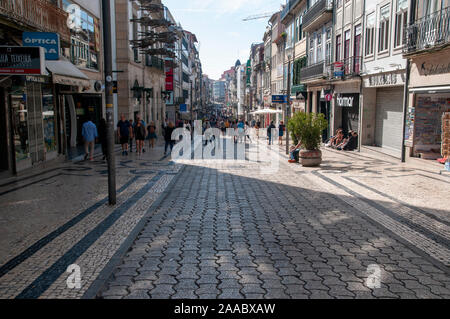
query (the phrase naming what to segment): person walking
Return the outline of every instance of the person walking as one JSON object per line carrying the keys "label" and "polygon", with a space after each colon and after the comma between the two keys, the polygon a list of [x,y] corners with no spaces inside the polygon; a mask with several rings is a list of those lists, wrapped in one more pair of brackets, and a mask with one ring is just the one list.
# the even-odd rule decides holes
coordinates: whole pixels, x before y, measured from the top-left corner
{"label": "person walking", "polygon": [[[136,119],[136,123],[140,121],[142,125],[144,127],[144,131],[146,128],[146,123],[143,119],[142,120],[140,115],[139,115],[137,115]],[[142,148],[142,152],[145,153],[145,146],[143,142]]]}
{"label": "person walking", "polygon": [[[129,150],[131,154],[133,151],[133,141],[134,137],[133,134],[130,134],[129,137]],[[129,122],[130,124],[130,128],[133,132],[134,128],[134,124],[135,125],[132,118],[131,120],[130,118]]]}
{"label": "person walking", "polygon": [[82,129],[82,135],[84,139],[85,145],[85,155],[84,160],[87,160],[88,156],[90,161],[93,161],[93,156],[95,145],[95,141],[97,137],[98,139],[98,134],[96,125],[93,123],[91,117],[88,121],[83,124]]}
{"label": "person walking", "polygon": [[271,121],[271,122],[268,128],[267,128],[268,144],[268,145],[272,145],[272,129],[276,129],[276,128],[273,121]]}
{"label": "person walking", "polygon": [[134,130],[134,134],[136,142],[136,151],[138,156],[140,156],[142,154],[142,150],[144,145],[144,142],[146,134],[146,130],[142,120],[138,120],[135,125]]}
{"label": "person walking", "polygon": [[117,125],[118,131],[118,137],[122,146],[122,154],[123,156],[128,155],[128,144],[130,139],[130,135],[132,135],[132,127],[129,121],[127,120],[126,119],[124,114],[121,115],[121,120],[119,121]]}
{"label": "person walking", "polygon": [[245,133],[245,125],[243,120],[242,119],[238,121],[237,127],[238,139],[238,143],[242,143],[242,138],[244,137]]}
{"label": "person walking", "polygon": [[157,138],[156,131],[156,127],[154,122],[152,121],[148,127],[147,127],[149,143],[149,148],[151,149],[155,147],[155,141]]}
{"label": "person walking", "polygon": [[257,121],[256,125],[255,129],[256,127],[256,135],[259,140],[259,131],[261,127],[261,122],[259,121]]}
{"label": "person walking", "polygon": [[167,149],[169,145],[171,153],[174,145],[174,141],[172,138],[172,134],[175,129],[174,124],[171,122],[170,121],[167,127],[166,127],[164,132],[165,146],[164,156],[168,155],[167,154]]}
{"label": "person walking", "polygon": [[103,160],[105,160],[107,156],[107,123],[105,119],[103,117],[100,121],[99,127],[98,129],[99,141],[101,144],[102,152],[103,156]]}
{"label": "person walking", "polygon": [[285,127],[284,123],[282,120],[279,125],[279,145],[283,145],[283,141],[282,140],[284,135]]}

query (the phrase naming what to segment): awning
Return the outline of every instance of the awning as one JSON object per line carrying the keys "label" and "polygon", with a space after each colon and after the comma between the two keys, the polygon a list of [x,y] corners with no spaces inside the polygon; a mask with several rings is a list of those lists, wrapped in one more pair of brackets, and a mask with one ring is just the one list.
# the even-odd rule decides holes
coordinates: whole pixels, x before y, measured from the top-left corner
{"label": "awning", "polygon": [[70,61],[63,59],[54,61],[48,60],[46,62],[46,68],[50,71],[52,75],[53,83],[65,85],[84,87],[90,87],[90,83],[89,78],[74,65]]}
{"label": "awning", "polygon": [[256,111],[249,113],[253,115],[262,114],[280,114],[283,112],[280,110],[264,109]]}
{"label": "awning", "polygon": [[434,87],[426,87],[414,88],[410,88],[409,91],[413,93],[426,93],[430,94],[437,93],[446,93],[450,92],[450,86],[438,86]]}

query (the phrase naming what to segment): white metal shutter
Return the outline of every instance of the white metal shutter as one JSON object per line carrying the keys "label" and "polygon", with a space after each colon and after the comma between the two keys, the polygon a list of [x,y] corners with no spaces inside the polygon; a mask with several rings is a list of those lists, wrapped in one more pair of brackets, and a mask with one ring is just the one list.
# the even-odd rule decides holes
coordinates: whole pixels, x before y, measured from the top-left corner
{"label": "white metal shutter", "polygon": [[403,134],[402,130],[403,112],[403,88],[386,88],[377,90],[376,117],[376,124],[375,141],[377,146],[393,150],[401,151]]}

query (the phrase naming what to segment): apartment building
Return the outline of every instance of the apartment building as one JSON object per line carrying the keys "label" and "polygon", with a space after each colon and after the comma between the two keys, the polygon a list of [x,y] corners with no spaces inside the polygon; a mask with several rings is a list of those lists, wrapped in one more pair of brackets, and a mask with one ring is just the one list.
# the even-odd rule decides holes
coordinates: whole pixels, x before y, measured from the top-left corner
{"label": "apartment building", "polygon": [[401,158],[403,138],[403,124],[404,94],[406,82],[406,61],[403,56],[404,37],[409,13],[409,1],[405,0],[366,1],[364,13],[365,17],[363,52],[362,95],[361,134],[361,145],[374,146],[378,150],[396,157]]}
{"label": "apartment building", "polygon": [[[332,60],[333,50],[332,44],[334,7],[332,0],[308,0],[308,7],[306,12],[302,18],[302,28],[307,37],[306,50],[307,48],[307,57],[306,66],[301,69],[300,76],[301,83],[307,85],[307,96],[308,94],[306,109],[307,112],[323,113],[330,123],[331,103],[325,100],[325,93],[331,93],[332,88],[329,82],[330,70],[330,65]],[[324,140],[329,135],[329,131],[324,133]]]}
{"label": "apartment building", "polygon": [[[286,35],[284,60],[285,76],[287,75],[289,64],[291,65],[289,72],[291,72],[291,91],[289,94],[291,95],[292,107],[291,113],[296,110],[305,110],[306,94],[306,86],[301,82],[300,77],[301,69],[306,66],[307,56],[307,52],[306,47],[307,43],[305,33],[303,30],[303,18],[307,10],[307,0],[296,0],[287,2],[285,7],[281,14],[281,21],[286,27],[285,31]],[[287,79],[285,79],[285,90],[287,90]]]}
{"label": "apartment building", "polygon": [[[156,33],[168,31],[168,22],[165,8],[159,0],[154,3],[161,9],[150,12],[138,1],[115,0],[116,44],[116,65],[119,72],[117,76],[118,84],[118,114],[124,114],[127,118],[135,120],[138,115],[148,123],[154,121],[159,135],[162,122],[166,114],[165,103],[165,82],[166,78],[165,69],[164,55],[158,52],[165,49],[161,43],[154,43],[148,46],[142,41],[148,36]],[[160,22],[149,23],[153,20]]]}
{"label": "apartment building", "polygon": [[406,44],[404,48],[404,57],[410,61],[410,73],[408,106],[406,120],[405,140],[407,149],[407,155],[431,159],[450,156],[450,35],[450,0],[426,0],[420,1],[412,0],[409,9],[410,18],[406,31]]}
{"label": "apartment building", "polygon": [[22,47],[42,47],[26,50],[27,54],[31,54],[40,65],[40,69],[32,72],[28,70],[19,70],[21,75],[15,75],[14,66],[0,70],[0,143],[1,147],[0,170],[8,174],[18,174],[30,169],[39,169],[51,161],[58,160],[77,155],[78,147],[82,144],[81,125],[91,116],[97,124],[104,113],[102,85],[103,68],[101,62],[103,58],[100,3],[83,0],[29,1],[21,0],[1,0],[0,5],[0,44],[12,54]]}
{"label": "apartment building", "polygon": [[362,100],[362,82],[361,75],[363,68],[363,52],[364,0],[339,0],[334,2],[335,8],[334,7],[335,14],[332,46],[334,44],[334,50],[330,67],[330,78],[333,89],[334,98],[331,102],[330,135],[338,128],[342,128],[345,135],[351,130],[360,132],[360,107]]}

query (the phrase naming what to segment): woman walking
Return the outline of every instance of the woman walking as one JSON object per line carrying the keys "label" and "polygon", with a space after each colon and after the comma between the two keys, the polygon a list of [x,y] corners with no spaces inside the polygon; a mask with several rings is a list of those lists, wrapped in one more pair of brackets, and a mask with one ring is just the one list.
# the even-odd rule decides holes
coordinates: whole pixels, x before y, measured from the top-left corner
{"label": "woman walking", "polygon": [[155,141],[157,138],[156,131],[156,127],[154,122],[152,121],[148,127],[147,129],[148,133],[149,144],[149,148],[151,148],[151,149],[155,147]]}
{"label": "woman walking", "polygon": [[139,120],[135,125],[134,132],[136,143],[137,150],[137,154],[139,157],[142,153],[142,150],[144,146],[144,143],[146,134],[146,130],[141,120]]}
{"label": "woman walking", "polygon": [[165,147],[164,156],[168,155],[167,154],[167,149],[169,145],[171,153],[174,145],[174,140],[172,140],[172,134],[175,128],[173,123],[171,122],[170,121],[164,132],[165,143]]}

